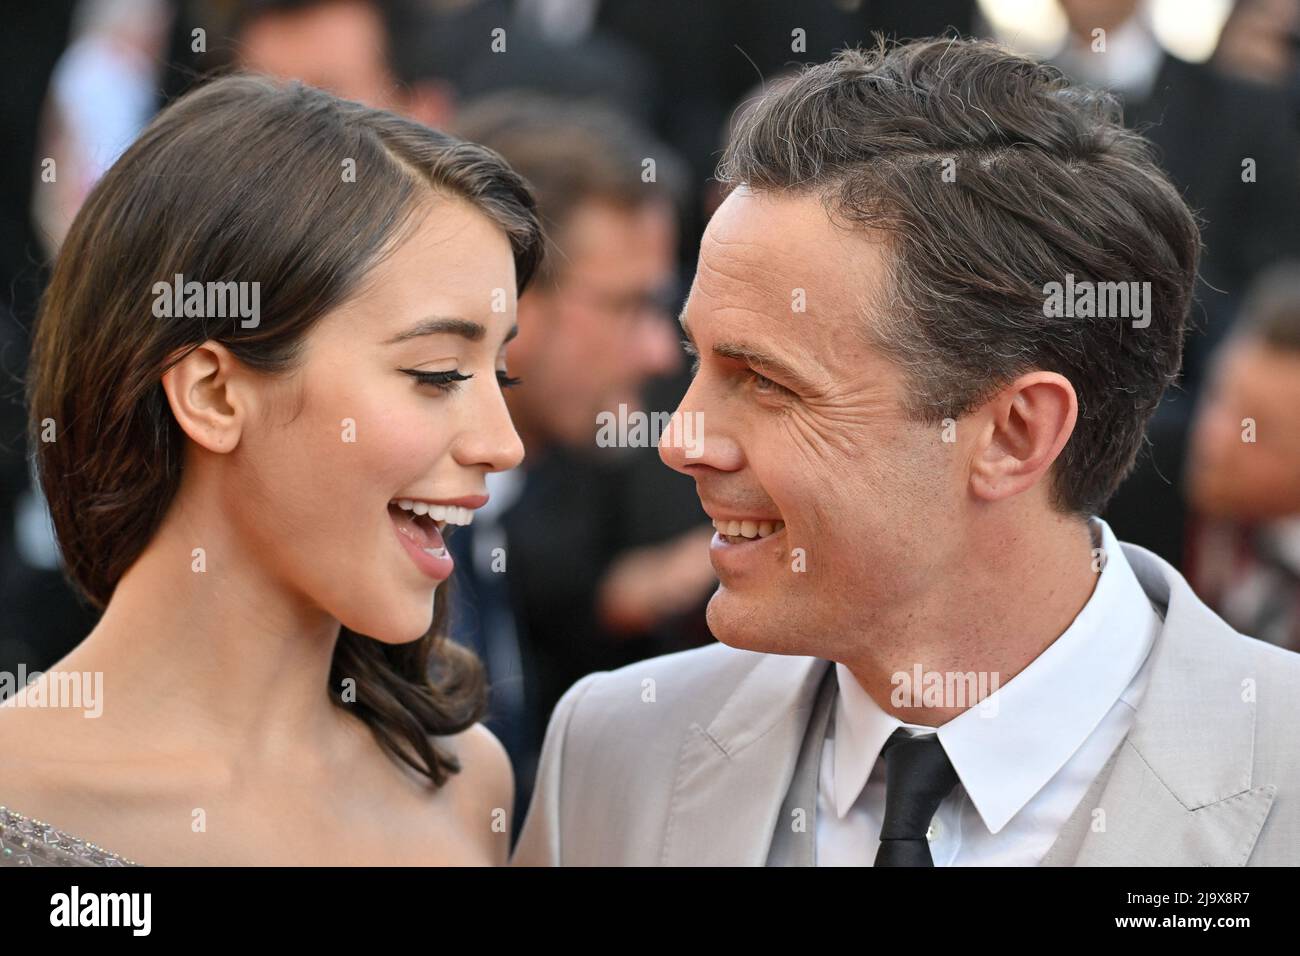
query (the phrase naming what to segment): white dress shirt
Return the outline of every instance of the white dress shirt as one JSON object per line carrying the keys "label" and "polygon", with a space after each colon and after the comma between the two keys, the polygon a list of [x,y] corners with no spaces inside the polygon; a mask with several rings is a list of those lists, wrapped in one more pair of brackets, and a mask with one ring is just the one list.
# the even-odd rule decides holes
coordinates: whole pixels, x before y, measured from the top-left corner
{"label": "white dress shirt", "polygon": [[1094,517],[1106,556],[1094,592],[1067,630],[1014,678],[1002,684],[992,695],[937,728],[906,723],[880,709],[843,664],[836,664],[837,689],[834,713],[821,754],[816,832],[816,865],[872,866],[878,847],[886,793],[884,761],[878,759],[884,743],[899,726],[916,736],[936,733],[960,780],[940,806],[929,829],[930,849],[936,866],[1002,865],[1033,866],[1041,861],[1100,770],[1130,730],[1148,675],[1151,649],[1162,622],[1134,574],[1108,524]]}

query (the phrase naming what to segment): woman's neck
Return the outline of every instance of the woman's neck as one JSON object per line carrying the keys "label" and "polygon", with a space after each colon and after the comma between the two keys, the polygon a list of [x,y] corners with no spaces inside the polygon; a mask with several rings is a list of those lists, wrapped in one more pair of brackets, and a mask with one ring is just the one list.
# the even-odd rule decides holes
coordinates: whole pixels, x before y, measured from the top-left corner
{"label": "woman's neck", "polygon": [[147,548],[122,577],[97,627],[56,669],[104,673],[104,719],[148,741],[150,749],[179,753],[200,749],[220,761],[234,764],[330,750],[342,725],[355,722],[329,701],[329,671],[339,632],[339,622],[301,599],[242,546],[237,531],[213,515],[199,516],[196,509],[174,508]]}

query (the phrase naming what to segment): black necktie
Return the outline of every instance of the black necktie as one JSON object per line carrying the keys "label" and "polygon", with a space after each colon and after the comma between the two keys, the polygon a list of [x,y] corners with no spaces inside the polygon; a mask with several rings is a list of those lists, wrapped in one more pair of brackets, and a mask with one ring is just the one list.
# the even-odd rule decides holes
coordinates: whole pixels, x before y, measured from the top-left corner
{"label": "black necktie", "polygon": [[885,744],[881,754],[886,764],[886,805],[875,866],[930,867],[934,866],[926,834],[942,800],[952,791],[959,779],[937,736],[913,737],[900,727]]}

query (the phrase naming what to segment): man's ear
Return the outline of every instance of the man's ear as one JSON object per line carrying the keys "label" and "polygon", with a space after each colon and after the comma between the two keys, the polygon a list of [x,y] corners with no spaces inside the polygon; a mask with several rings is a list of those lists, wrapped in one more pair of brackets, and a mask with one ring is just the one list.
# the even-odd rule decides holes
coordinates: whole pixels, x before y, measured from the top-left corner
{"label": "man's ear", "polygon": [[1077,396],[1068,379],[1055,372],[1037,371],[1022,375],[1005,386],[976,413],[983,419],[983,430],[971,460],[971,488],[978,497],[987,501],[1002,500],[1028,490],[1043,478],[1066,444],[1076,423],[1078,411]]}
{"label": "man's ear", "polygon": [[248,398],[237,360],[223,345],[210,340],[194,348],[163,374],[161,381],[173,414],[186,435],[200,446],[212,452],[225,453],[232,451],[238,445],[249,410]]}

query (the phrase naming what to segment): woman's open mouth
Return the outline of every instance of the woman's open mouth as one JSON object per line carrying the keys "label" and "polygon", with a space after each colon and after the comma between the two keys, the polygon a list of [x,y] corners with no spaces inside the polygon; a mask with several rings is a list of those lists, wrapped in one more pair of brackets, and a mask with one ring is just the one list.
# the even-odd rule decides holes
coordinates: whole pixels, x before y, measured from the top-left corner
{"label": "woman's open mouth", "polygon": [[441,581],[450,576],[454,563],[446,547],[445,538],[453,527],[472,523],[472,509],[454,506],[440,505],[412,499],[397,499],[389,503],[388,510],[395,530],[401,542],[418,567],[429,576]]}

